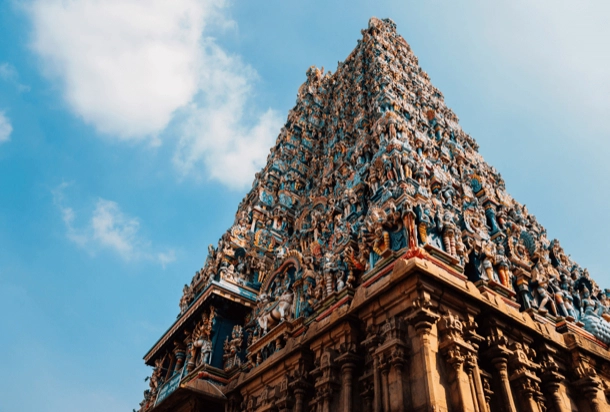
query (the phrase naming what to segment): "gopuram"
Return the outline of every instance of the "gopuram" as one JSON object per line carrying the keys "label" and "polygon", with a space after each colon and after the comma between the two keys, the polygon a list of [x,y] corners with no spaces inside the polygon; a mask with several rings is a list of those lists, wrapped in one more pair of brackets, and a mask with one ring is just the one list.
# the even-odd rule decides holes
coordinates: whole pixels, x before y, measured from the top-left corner
{"label": "gopuram", "polygon": [[256,176],[251,190],[238,206],[234,224],[209,251],[204,265],[184,288],[178,318],[145,355],[145,362],[154,368],[139,412],[247,411],[252,412],[333,412],[346,411],[593,412],[610,411],[610,289],[603,289],[546,232],[531,213],[507,193],[501,175],[480,156],[476,142],[460,128],[457,116],[445,105],[442,93],[435,88],[391,20],[372,18],[354,50],[332,75],[312,66],[264,167]]}

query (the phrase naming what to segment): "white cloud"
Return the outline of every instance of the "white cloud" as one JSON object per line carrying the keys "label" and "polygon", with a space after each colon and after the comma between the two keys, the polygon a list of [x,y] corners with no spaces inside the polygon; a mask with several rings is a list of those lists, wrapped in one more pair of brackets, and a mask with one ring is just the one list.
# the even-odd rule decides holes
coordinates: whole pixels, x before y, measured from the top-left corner
{"label": "white cloud", "polygon": [[0,112],[0,143],[5,142],[10,140],[10,136],[13,130],[11,123],[8,117],[6,117],[5,112],[1,111]]}
{"label": "white cloud", "polygon": [[[180,173],[211,177],[232,187],[242,187],[251,182],[255,169],[261,166],[281,124],[275,112],[268,110],[256,119],[256,113],[245,113],[244,108],[252,97],[252,85],[256,78],[254,70],[235,56],[228,55],[210,36],[212,31],[235,25],[224,13],[224,0],[67,0],[35,0],[29,9],[34,28],[33,47],[42,59],[47,75],[60,82],[64,97],[72,111],[103,134],[125,140],[147,140],[156,144],[176,133],[180,133],[173,161]],[[217,170],[228,162],[231,172]]]}
{"label": "white cloud", "polygon": [[1,64],[0,65],[0,79],[7,81],[9,81],[14,80],[17,76],[17,72],[16,70],[11,64],[7,63],[3,63]]}
{"label": "white cloud", "polygon": [[192,103],[182,111],[185,119],[178,127],[180,138],[173,160],[176,166],[184,175],[192,172],[202,160],[207,166],[209,176],[224,183],[230,187],[239,188],[253,180],[255,172],[261,168],[281,126],[281,120],[275,111],[269,110],[259,117],[258,122],[252,126],[243,123],[248,116],[244,106],[251,94],[252,82],[256,73],[237,58],[229,56],[217,47],[209,47],[208,54],[215,62],[206,73],[206,81],[208,86],[197,95]]}
{"label": "white cloud", "polygon": [[60,211],[66,228],[66,235],[72,242],[94,254],[101,249],[111,250],[121,256],[125,261],[142,260],[157,261],[164,267],[175,260],[175,252],[171,250],[155,253],[151,252],[151,243],[139,234],[140,222],[138,218],[129,216],[124,213],[116,202],[100,198],[96,204],[87,223],[80,227],[75,225],[76,214],[73,208],[66,206],[64,192],[71,184],[64,182],[52,191],[54,202]]}
{"label": "white cloud", "polygon": [[2,63],[0,66],[0,79],[12,83],[16,87],[19,92],[25,92],[30,91],[30,87],[26,85],[21,84],[19,81],[19,75],[17,71],[14,66],[8,63]]}
{"label": "white cloud", "polygon": [[130,260],[138,255],[136,251],[140,242],[137,236],[140,224],[138,219],[126,216],[120,209],[116,202],[111,201],[100,198],[97,203],[91,219],[92,235],[92,239],[97,241],[103,246],[116,251],[126,260]]}
{"label": "white cloud", "polygon": [[170,263],[174,262],[176,259],[175,252],[174,250],[170,250],[166,252],[161,252],[156,255],[156,258],[162,266],[164,268]]}

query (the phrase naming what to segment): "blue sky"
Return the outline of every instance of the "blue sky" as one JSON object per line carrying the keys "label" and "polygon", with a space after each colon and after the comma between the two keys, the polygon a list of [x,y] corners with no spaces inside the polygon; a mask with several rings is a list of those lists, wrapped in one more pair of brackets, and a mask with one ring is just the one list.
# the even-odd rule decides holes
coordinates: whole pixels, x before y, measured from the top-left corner
{"label": "blue sky", "polygon": [[232,222],[234,211],[267,156],[310,65],[332,69],[351,52],[370,16],[392,18],[466,131],[478,141],[482,155],[503,174],[509,192],[531,211],[561,245],[605,287],[610,287],[606,258],[610,253],[608,206],[610,199],[610,99],[609,3],[588,1],[382,1],[318,2],[187,0],[86,0],[74,1],[42,0],[34,1],[0,1],[0,329],[1,393],[0,411],[113,411],[137,409],[149,370],[141,358],[175,319],[182,287],[205,261],[206,250]]}

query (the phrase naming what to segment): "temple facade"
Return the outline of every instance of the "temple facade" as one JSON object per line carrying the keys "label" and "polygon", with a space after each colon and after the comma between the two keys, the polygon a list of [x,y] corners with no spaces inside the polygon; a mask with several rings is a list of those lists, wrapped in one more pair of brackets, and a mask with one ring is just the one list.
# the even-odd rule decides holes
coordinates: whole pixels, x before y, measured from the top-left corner
{"label": "temple facade", "polygon": [[254,178],[252,189],[237,208],[234,224],[208,252],[204,265],[184,288],[177,319],[143,358],[153,369],[139,412],[252,411],[336,412],[341,411],[597,412],[610,410],[610,290],[600,288],[587,272],[565,253],[558,240],[551,240],[532,214],[506,192],[502,176],[480,156],[476,142],[460,128],[457,116],[445,105],[442,93],[435,88],[391,20],[372,18],[354,50],[333,74],[312,66],[264,167]]}

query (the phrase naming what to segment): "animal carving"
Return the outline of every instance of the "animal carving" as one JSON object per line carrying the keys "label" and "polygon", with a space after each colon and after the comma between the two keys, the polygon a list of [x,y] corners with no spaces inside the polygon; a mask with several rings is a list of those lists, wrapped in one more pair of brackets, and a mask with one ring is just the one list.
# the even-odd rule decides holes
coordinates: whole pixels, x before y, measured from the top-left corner
{"label": "animal carving", "polygon": [[261,327],[263,335],[267,333],[269,329],[284,321],[291,315],[294,296],[291,290],[284,291],[275,302],[271,302],[268,296],[264,295],[261,299],[261,312],[257,320],[260,327]]}

